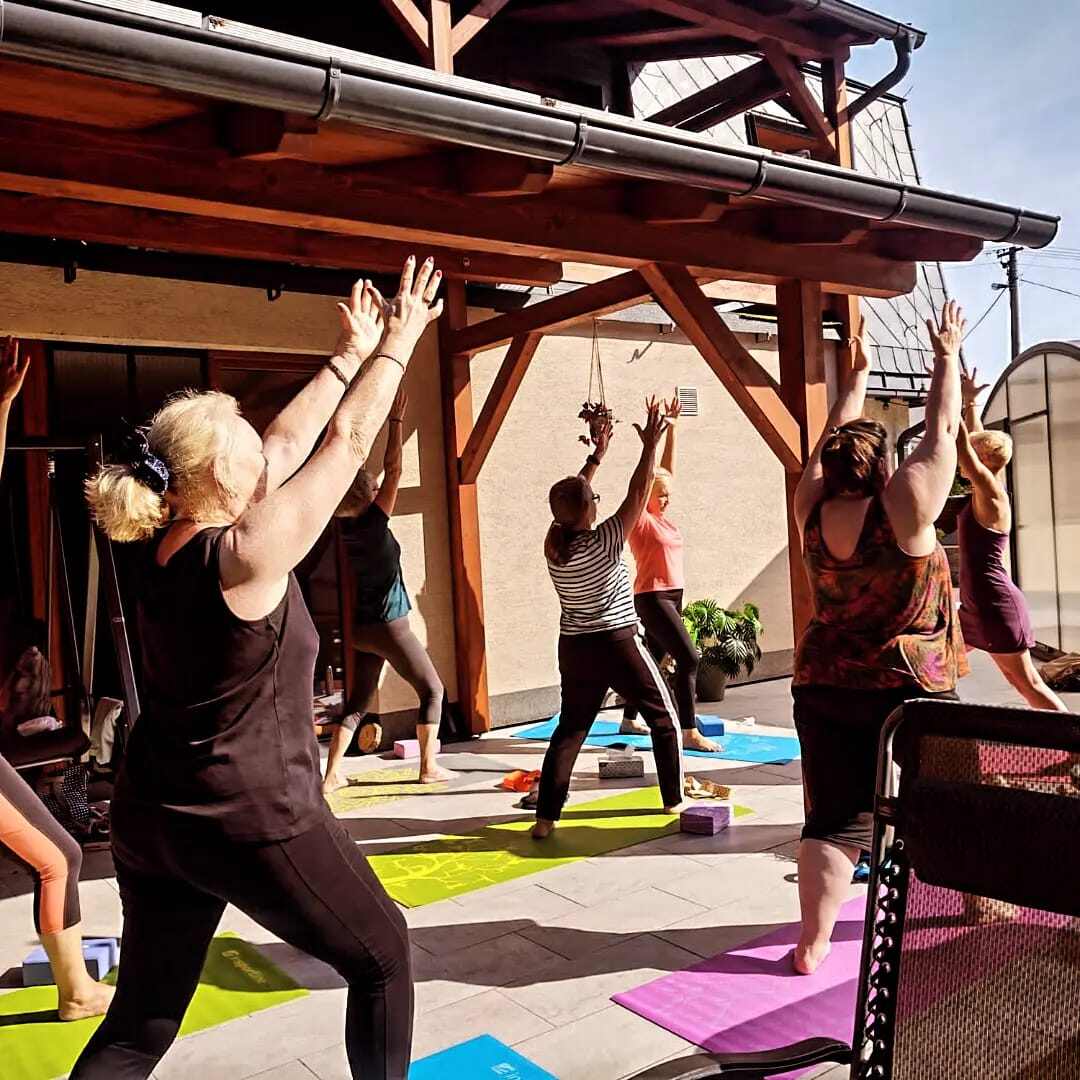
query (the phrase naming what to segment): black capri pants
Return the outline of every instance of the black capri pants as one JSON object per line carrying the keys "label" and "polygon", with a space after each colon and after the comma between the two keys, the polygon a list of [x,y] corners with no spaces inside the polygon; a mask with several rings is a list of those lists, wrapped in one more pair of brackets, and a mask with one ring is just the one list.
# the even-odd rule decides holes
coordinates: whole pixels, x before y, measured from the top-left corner
{"label": "black capri pants", "polygon": [[367,1080],[403,1080],[408,1074],[413,1020],[413,993],[409,945],[405,920],[339,822],[327,810],[312,828],[289,840],[255,843],[234,842],[203,828],[162,822],[157,814],[114,803],[113,850],[125,919],[116,994],[104,1020],[77,1061],[70,1080],[145,1080],[173,1042],[196,987],[207,949],[228,901],[283,940],[332,966],[349,984],[344,1038],[352,1075]]}
{"label": "black capri pants", "polygon": [[793,687],[794,720],[800,744],[804,788],[808,805],[802,838],[871,851],[879,740],[884,723],[895,708],[912,698],[957,698],[955,691],[936,695],[917,686],[877,690],[861,690],[822,686]]}

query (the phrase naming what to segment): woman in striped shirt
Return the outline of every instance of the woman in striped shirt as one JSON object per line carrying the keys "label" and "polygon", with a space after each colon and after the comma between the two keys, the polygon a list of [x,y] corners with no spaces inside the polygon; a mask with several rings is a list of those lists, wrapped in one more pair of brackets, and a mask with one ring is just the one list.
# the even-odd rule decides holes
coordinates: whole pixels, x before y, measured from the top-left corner
{"label": "woman in striped shirt", "polygon": [[663,803],[667,812],[677,812],[683,796],[681,749],[676,713],[665,682],[640,637],[629,574],[623,555],[626,539],[644,509],[654,479],[656,450],[667,425],[658,404],[650,399],[644,427],[634,425],[643,443],[640,460],[631,478],[626,498],[613,516],[596,525],[598,496],[590,483],[607,449],[611,434],[610,423],[597,433],[596,447],[578,474],[555,483],[548,496],[554,520],[545,542],[546,563],[561,604],[559,662],[561,677],[561,715],[544,760],[539,788],[534,838],[549,836],[567,798],[574,762],[609,689],[613,688],[640,712],[650,729]]}

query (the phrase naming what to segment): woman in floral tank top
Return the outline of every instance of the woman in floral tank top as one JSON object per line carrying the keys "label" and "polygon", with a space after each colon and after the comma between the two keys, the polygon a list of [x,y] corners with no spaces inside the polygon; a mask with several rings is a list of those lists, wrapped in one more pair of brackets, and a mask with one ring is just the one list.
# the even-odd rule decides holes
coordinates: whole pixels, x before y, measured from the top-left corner
{"label": "woman in floral tank top", "polygon": [[878,740],[883,723],[896,706],[911,698],[955,694],[956,680],[966,672],[965,654],[954,603],[948,564],[934,527],[953,482],[960,411],[959,349],[965,325],[959,307],[950,301],[943,311],[940,331],[929,324],[936,359],[926,409],[926,432],[918,448],[894,473],[884,426],[862,418],[869,368],[861,327],[849,344],[854,362],[796,491],[795,507],[814,612],[797,648],[793,686],[795,722],[802,750],[803,777],[808,807],[799,854],[799,882],[802,930],[792,961],[797,972],[810,975],[828,954],[830,936],[861,850],[870,848]]}

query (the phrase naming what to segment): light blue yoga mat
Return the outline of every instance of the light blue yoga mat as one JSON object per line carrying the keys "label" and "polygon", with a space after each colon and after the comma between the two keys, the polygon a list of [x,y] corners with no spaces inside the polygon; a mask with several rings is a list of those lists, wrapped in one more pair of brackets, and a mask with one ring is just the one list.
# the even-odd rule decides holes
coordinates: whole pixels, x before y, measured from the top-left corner
{"label": "light blue yoga mat", "polygon": [[409,1080],[483,1080],[558,1080],[553,1075],[532,1063],[490,1035],[483,1035],[414,1062],[410,1067]]}
{"label": "light blue yoga mat", "polygon": [[[726,735],[717,740],[724,746],[721,752],[684,751],[688,756],[741,761],[760,764],[786,764],[801,757],[798,740],[790,737],[735,733]],[[646,749],[651,748],[651,737],[643,735],[620,735],[618,721],[595,720],[585,743],[590,746],[605,747],[620,743]],[[512,737],[533,740],[549,740],[559,720],[557,715],[552,719],[512,733]]]}

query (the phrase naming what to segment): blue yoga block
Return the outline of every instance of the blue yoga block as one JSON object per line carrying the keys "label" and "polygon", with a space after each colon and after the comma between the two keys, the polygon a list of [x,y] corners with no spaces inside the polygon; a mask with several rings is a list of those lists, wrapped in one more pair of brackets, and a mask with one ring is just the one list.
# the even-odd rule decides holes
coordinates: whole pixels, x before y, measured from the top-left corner
{"label": "blue yoga block", "polygon": [[[115,966],[118,955],[118,944],[116,939],[83,939],[83,953],[88,973],[96,980],[100,980]],[[23,987],[53,985],[55,981],[47,955],[40,945],[29,953],[22,965]]]}
{"label": "blue yoga block", "polygon": [[723,737],[725,734],[725,721],[717,717],[707,717],[703,716],[697,718],[697,728],[703,736],[710,737]]}

